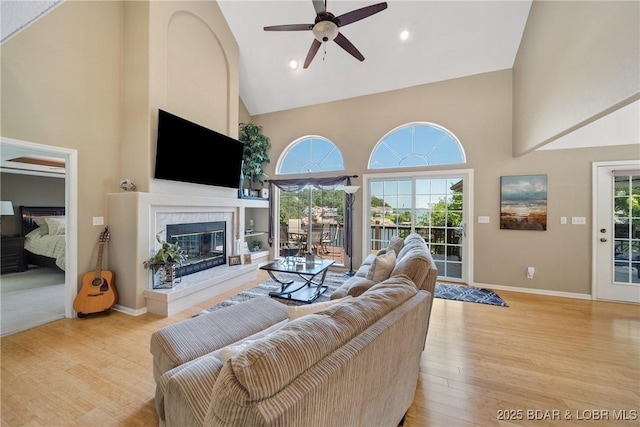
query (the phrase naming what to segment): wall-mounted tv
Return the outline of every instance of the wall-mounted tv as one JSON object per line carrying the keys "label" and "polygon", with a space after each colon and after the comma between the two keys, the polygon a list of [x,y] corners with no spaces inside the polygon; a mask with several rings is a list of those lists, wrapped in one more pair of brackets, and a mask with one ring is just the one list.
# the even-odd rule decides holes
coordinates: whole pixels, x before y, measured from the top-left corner
{"label": "wall-mounted tv", "polygon": [[239,188],[243,151],[243,143],[237,140],[160,109],[159,109],[155,167],[154,178],[232,188]]}

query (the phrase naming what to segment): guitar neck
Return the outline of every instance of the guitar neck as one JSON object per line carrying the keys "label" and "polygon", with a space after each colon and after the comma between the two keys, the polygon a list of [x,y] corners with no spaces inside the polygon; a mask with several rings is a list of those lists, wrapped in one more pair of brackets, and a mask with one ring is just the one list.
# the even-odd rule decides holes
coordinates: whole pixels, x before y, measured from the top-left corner
{"label": "guitar neck", "polygon": [[98,253],[95,272],[95,278],[97,279],[101,277],[102,273],[102,262],[104,243],[102,242],[99,243]]}

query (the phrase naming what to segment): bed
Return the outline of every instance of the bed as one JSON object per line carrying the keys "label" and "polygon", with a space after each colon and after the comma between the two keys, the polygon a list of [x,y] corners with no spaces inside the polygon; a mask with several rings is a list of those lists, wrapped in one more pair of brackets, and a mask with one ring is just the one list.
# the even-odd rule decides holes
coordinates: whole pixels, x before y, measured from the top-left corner
{"label": "bed", "polygon": [[66,224],[65,207],[42,207],[20,206],[20,210],[22,225],[22,235],[25,239],[24,245],[26,261],[29,264],[45,267],[51,267],[65,270]]}

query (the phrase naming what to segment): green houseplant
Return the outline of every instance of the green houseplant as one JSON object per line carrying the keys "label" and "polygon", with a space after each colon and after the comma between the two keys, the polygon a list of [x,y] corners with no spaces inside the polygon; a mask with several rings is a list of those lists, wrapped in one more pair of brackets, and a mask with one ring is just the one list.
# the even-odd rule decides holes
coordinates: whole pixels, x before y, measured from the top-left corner
{"label": "green houseplant", "polygon": [[176,243],[170,243],[160,238],[160,233],[157,233],[156,240],[162,245],[154,255],[144,262],[145,268],[151,268],[154,276],[154,280],[153,284],[154,288],[168,288],[172,287],[175,279],[176,269],[179,265],[187,259],[187,256],[182,248]]}
{"label": "green houseplant", "polygon": [[250,189],[253,189],[254,183],[258,183],[262,184],[265,182],[260,178],[268,176],[264,172],[263,165],[270,163],[268,152],[271,147],[270,139],[262,133],[262,127],[251,123],[240,123],[240,129],[239,140],[244,143],[242,172],[244,176],[249,182]]}
{"label": "green houseplant", "polygon": [[259,240],[253,240],[251,243],[252,251],[256,252],[257,251],[261,248],[262,244],[263,243]]}

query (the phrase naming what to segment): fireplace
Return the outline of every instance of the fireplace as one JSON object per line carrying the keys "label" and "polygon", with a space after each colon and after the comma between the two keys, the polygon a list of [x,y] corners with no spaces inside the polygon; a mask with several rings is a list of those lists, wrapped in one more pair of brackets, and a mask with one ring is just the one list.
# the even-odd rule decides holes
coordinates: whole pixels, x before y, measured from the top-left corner
{"label": "fireplace", "polygon": [[177,242],[180,247],[186,252],[187,259],[177,271],[177,276],[184,276],[224,264],[226,259],[226,221],[217,221],[213,222],[190,223],[180,224],[167,224],[166,228],[167,242]]}

